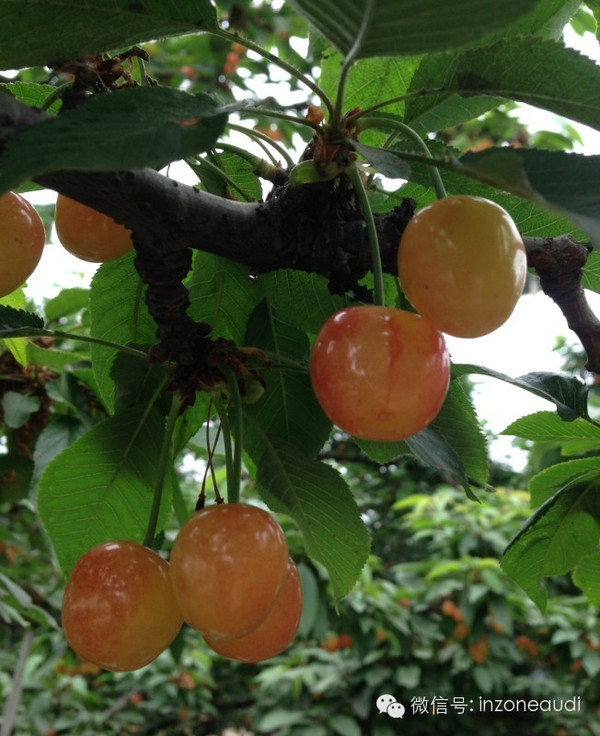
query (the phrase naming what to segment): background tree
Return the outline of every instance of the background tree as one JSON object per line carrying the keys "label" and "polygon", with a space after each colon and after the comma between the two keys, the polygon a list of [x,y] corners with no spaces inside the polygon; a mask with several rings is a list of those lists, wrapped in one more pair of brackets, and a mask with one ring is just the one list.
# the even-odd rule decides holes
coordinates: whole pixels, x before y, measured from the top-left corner
{"label": "background tree", "polygon": [[[210,466],[216,431],[225,439],[228,499],[239,499],[241,448],[249,483],[266,505],[292,519],[298,550],[323,572],[334,598],[342,598],[357,582],[369,554],[369,530],[348,474],[331,468],[328,442],[333,428],[314,397],[308,374],[309,349],[325,320],[343,306],[374,301],[407,307],[405,296],[398,289],[396,255],[401,234],[414,212],[440,195],[440,175],[447,194],[483,195],[508,210],[525,240],[529,264],[583,342],[590,371],[598,370],[598,327],[581,287],[599,288],[593,246],[598,242],[597,157],[561,151],[562,140],[538,139],[504,126],[507,106],[521,101],[598,128],[598,70],[594,62],[561,44],[562,29],[580,6],[575,2],[461,3],[445,10],[425,0],[401,13],[397,2],[356,0],[262,4],[190,1],[165,10],[161,3],[100,3],[92,8],[74,2],[70,13],[52,3],[0,17],[0,67],[23,70],[3,82],[0,97],[0,186],[2,190],[47,187],[110,216],[133,232],[134,251],[100,266],[89,289],[65,290],[35,314],[21,290],[4,297],[0,320],[4,343],[2,401],[7,451],[2,457],[4,503],[30,496],[65,575],[88,548],[107,539],[123,538],[158,545],[186,520],[196,502],[184,494],[175,468],[202,444]],[[557,409],[517,420],[507,431],[529,440],[549,436],[565,450],[574,454],[598,445],[598,427],[588,410],[587,385],[578,378],[539,372],[518,378],[499,375],[492,367],[453,365],[449,394],[437,418],[423,431],[401,442],[346,441],[379,466],[409,455],[485,502],[489,473],[486,442],[464,387],[465,375],[490,375],[550,400]],[[598,459],[588,455],[559,461],[531,480],[533,513],[502,554],[502,567],[543,610],[547,596],[544,579],[569,572],[591,601],[598,603]],[[256,86],[284,72],[294,101],[285,104]],[[183,159],[193,183],[177,181],[161,168]],[[252,149],[232,137],[234,132],[254,141]]]}

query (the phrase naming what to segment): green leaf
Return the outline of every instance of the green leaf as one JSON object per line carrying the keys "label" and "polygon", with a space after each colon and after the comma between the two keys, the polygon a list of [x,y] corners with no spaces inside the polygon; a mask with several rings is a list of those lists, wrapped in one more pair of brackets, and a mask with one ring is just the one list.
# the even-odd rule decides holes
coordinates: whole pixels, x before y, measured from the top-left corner
{"label": "green leaf", "polygon": [[47,466],[54,458],[73,444],[85,431],[85,424],[73,415],[54,415],[48,425],[42,430],[37,439],[34,452],[34,468],[32,482],[32,489],[36,487]]}
{"label": "green leaf", "polygon": [[[12,83],[0,84],[0,92],[5,92],[21,102],[31,107],[39,107],[45,102],[47,97],[54,92],[55,88],[51,85],[47,84],[37,84],[25,82],[14,82]],[[61,104],[60,100],[57,100],[49,107],[48,112],[56,112]],[[0,35],[2,34],[2,30],[0,30]]]}
{"label": "green leaf", "polygon": [[6,391],[2,398],[2,404],[3,420],[6,425],[13,429],[21,427],[27,423],[31,415],[38,411],[40,407],[40,399],[36,396],[31,396],[13,391]]}
{"label": "green leaf", "polygon": [[231,340],[239,345],[243,344],[248,318],[262,297],[260,288],[256,281],[250,278],[250,272],[246,266],[203,252],[198,252],[194,256],[192,272],[187,282],[190,296],[190,305],[188,312],[194,320],[206,322],[212,327],[212,336]]}
{"label": "green leaf", "polygon": [[585,594],[594,606],[600,606],[600,551],[595,551],[594,553],[586,556],[580,561],[575,570],[573,576],[573,581]]}
{"label": "green leaf", "polygon": [[417,119],[445,101],[449,95],[469,96],[474,94],[505,98],[530,104],[593,127],[600,127],[600,70],[593,60],[558,42],[530,36],[499,41],[488,46],[457,53],[450,57],[441,55],[428,59],[414,75],[410,91],[415,95],[406,105],[407,120]]}
{"label": "green leaf", "polygon": [[[122,539],[142,542],[150,514],[154,484],[158,471],[161,440],[165,430],[163,417],[155,409],[148,413],[145,407],[136,407],[128,411],[114,416],[95,426],[54,459],[47,467],[38,485],[38,508],[40,517],[53,545],[63,572],[68,575],[78,558],[91,547],[106,541]],[[170,509],[171,477],[167,474],[163,491],[159,528],[164,524]]]}
{"label": "green leaf", "polygon": [[[143,285],[139,276],[133,265],[134,254],[130,253],[117,260],[102,264],[92,279],[90,294],[90,305],[91,333],[94,337],[123,345],[131,344],[144,345],[156,342],[156,326],[145,306]],[[114,408],[114,385],[110,375],[110,369],[117,353],[116,349],[92,343],[91,354],[94,372],[102,399],[110,411]]]}
{"label": "green leaf", "polygon": [[[392,178],[401,178],[427,185],[430,175],[423,173],[423,166],[436,165],[439,169],[460,175],[465,182],[467,177],[493,188],[488,196],[501,204],[506,192],[531,202],[539,208],[545,208],[555,216],[551,219],[567,218],[590,237],[596,245],[600,245],[600,196],[595,193],[600,190],[600,156],[529,149],[490,149],[477,153],[467,153],[459,159],[452,156],[429,160],[411,150],[404,151],[380,149],[355,143],[354,148],[383,175]],[[447,187],[455,193],[468,193],[468,185]],[[526,223],[527,234],[535,235],[525,216],[517,224]],[[412,196],[410,189],[402,188],[400,196]],[[479,188],[472,192],[483,194]],[[573,229],[571,224],[566,230]]]}
{"label": "green leaf", "polygon": [[485,367],[467,364],[452,364],[452,374],[454,378],[464,375],[476,374],[489,376],[526,390],[555,404],[559,415],[563,420],[570,421],[578,417],[588,419],[587,402],[588,389],[585,384],[577,378],[546,372],[533,372],[517,378],[512,378],[506,375]]}
{"label": "green leaf", "polygon": [[303,535],[306,550],[310,557],[324,565],[328,571],[336,599],[344,596],[355,583],[367,559],[369,551],[368,534],[349,488],[339,473],[330,466],[307,456],[290,443],[282,440],[271,440],[257,464],[257,480],[262,496],[271,509],[289,515],[298,525]]}
{"label": "green leaf", "polygon": [[[441,4],[435,0],[375,0],[371,19],[358,52],[358,57],[411,55],[416,53],[429,52],[457,47],[488,34],[492,31],[506,26],[535,6],[538,0],[507,0],[499,4],[491,0],[456,0],[452,3]],[[291,4],[329,41],[344,55],[352,48],[359,33],[368,0],[289,0]]]}
{"label": "green leaf", "polygon": [[181,91],[164,87],[131,87],[90,99],[86,103],[55,117],[49,117],[13,136],[8,140],[0,160],[0,192],[12,189],[22,181],[48,172],[60,170],[95,171],[110,171],[150,167],[159,168],[171,162],[208,149],[214,144],[223,131],[227,120],[226,111],[205,94],[192,95]]}
{"label": "green leaf", "polygon": [[594,250],[589,256],[583,269],[582,284],[584,288],[600,294],[600,252]]}
{"label": "green leaf", "polygon": [[600,539],[600,499],[597,488],[600,474],[594,474],[567,485],[541,506],[507,547],[501,559],[501,568],[524,589],[542,611],[546,606],[546,591],[542,584],[543,578],[565,574],[577,566],[583,557],[595,551]]}
{"label": "green leaf", "polygon": [[259,281],[267,298],[280,317],[290,324],[308,333],[317,334],[324,323],[332,314],[347,305],[347,300],[342,297],[332,295],[328,287],[328,282],[325,277],[296,270],[281,269],[270,273],[261,275]]}
{"label": "green leaf", "polygon": [[166,394],[167,374],[164,366],[154,364],[140,357],[120,352],[116,357],[110,372],[110,376],[115,386],[115,411],[120,412],[135,406],[140,406],[151,403],[160,406],[162,412],[166,414],[170,405],[170,398]]}
{"label": "green leaf", "polygon": [[185,0],[167,4],[162,0],[146,0],[136,3],[129,0],[97,0],[93,3],[82,3],[78,0],[47,0],[41,4],[34,0],[19,0],[18,8],[12,3],[3,3],[0,10],[0,68],[6,69],[55,64],[61,61],[106,51],[113,48],[132,46],[143,41],[172,35],[215,29],[217,24],[215,9],[210,0]]}
{"label": "green leaf", "polygon": [[574,482],[584,481],[588,477],[596,477],[600,475],[600,458],[595,457],[571,460],[559,463],[543,470],[531,478],[529,485],[532,507],[539,507],[562,488]]}
{"label": "green leaf", "polygon": [[0,338],[3,339],[17,334],[23,327],[25,332],[29,328],[43,328],[44,324],[43,319],[36,314],[4,305],[0,305]]}
{"label": "green leaf", "polygon": [[55,322],[64,317],[75,314],[88,307],[89,295],[89,290],[79,287],[63,288],[59,294],[46,302],[44,308],[46,319],[50,322]]}
{"label": "green leaf", "polygon": [[292,443],[309,455],[315,455],[320,450],[330,433],[331,425],[315,398],[307,369],[310,351],[308,340],[305,334],[281,319],[267,303],[262,302],[249,320],[245,343],[265,350],[273,365],[263,376],[267,386],[262,397],[257,403],[243,406],[246,425],[244,447],[255,463],[259,460],[272,438],[279,438]]}
{"label": "green leaf", "polygon": [[585,419],[578,417],[570,421],[564,421],[554,412],[541,411],[518,419],[501,432],[501,434],[514,435],[529,440],[543,442],[552,442],[562,445],[566,445],[576,440],[580,452],[600,448],[600,427]]}

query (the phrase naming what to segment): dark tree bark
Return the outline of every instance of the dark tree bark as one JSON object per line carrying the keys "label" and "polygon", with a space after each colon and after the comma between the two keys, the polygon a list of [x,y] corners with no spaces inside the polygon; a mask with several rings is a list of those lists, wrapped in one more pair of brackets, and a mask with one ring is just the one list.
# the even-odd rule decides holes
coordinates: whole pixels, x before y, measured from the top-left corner
{"label": "dark tree bark", "polygon": [[[257,274],[285,268],[321,274],[328,278],[333,293],[351,293],[365,301],[371,297],[358,283],[370,269],[370,254],[366,228],[345,177],[329,182],[292,187],[286,184],[276,186],[265,202],[241,203],[202,192],[150,169],[106,173],[62,171],[37,176],[36,182],[105,213],[132,230],[137,251],[136,266],[148,287],[148,306],[157,324],[160,344],[153,353],[157,360],[173,359],[178,365],[175,383],[191,399],[194,392],[222,379],[221,367],[224,362],[239,368],[247,358],[233,346],[211,343],[209,326],[195,324],[187,315],[187,295],[181,281],[190,265],[192,248],[244,264]],[[525,238],[529,264],[537,270],[543,290],[557,302],[571,327],[579,336],[588,355],[588,369],[600,373],[600,325],[588,306],[581,285],[581,271],[588,253],[587,247],[566,236],[547,239]],[[414,202],[408,199],[389,213],[375,216],[384,271],[396,275],[396,253],[403,229],[414,212]],[[0,154],[11,136],[43,120],[46,115],[0,92]]]}

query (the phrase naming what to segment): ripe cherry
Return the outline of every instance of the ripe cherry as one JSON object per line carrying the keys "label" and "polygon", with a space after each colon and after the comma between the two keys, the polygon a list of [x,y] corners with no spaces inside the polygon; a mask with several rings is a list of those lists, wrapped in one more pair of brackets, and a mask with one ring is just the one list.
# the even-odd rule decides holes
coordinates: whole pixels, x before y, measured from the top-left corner
{"label": "ripe cherry", "polygon": [[261,661],[275,656],[283,651],[291,642],[297,630],[302,610],[302,589],[297,568],[292,559],[288,558],[286,572],[280,589],[270,610],[258,626],[245,636],[235,639],[219,640],[205,637],[207,644],[217,653],[230,659],[247,663]]}
{"label": "ripe cherry", "polygon": [[84,554],[76,564],[67,582],[62,607],[62,623],[66,638],[73,649],[82,658],[110,670],[129,671],[137,669],[153,661],[175,638],[183,622],[183,616],[176,602],[170,580],[168,563],[148,547],[129,541],[115,541],[96,546]]}
{"label": "ripe cherry", "polygon": [[119,224],[109,217],[76,201],[59,194],[57,198],[55,214],[55,224],[58,237],[65,249],[77,257],[88,262],[99,263],[107,262],[120,257],[132,249],[131,231]]}
{"label": "ripe cherry", "polygon": [[45,231],[41,220],[35,209],[25,198],[14,192],[8,192],[0,197],[0,221],[2,225],[0,232],[0,297],[5,296],[18,288],[29,278],[39,263],[45,242]]}
{"label": "ripe cherry", "polygon": [[449,382],[449,357],[443,338],[430,324],[419,316],[405,311],[377,306],[361,306],[342,309],[327,320],[318,335],[312,350],[310,372],[313,388],[322,408],[332,422],[350,434],[363,439],[383,441],[402,440],[422,430],[435,418],[445,398]]}
{"label": "ripe cherry", "polygon": [[442,332],[459,337],[477,337],[490,333],[504,323],[512,313],[522,291],[526,275],[526,254],[522,239],[512,219],[504,209],[495,203],[479,197],[460,195],[442,198],[423,208],[409,222],[402,236],[398,254],[398,270],[402,286],[407,297],[416,310]]}
{"label": "ripe cherry", "polygon": [[195,513],[182,527],[174,543],[171,554],[171,576],[176,597],[188,623],[210,639],[229,639],[244,636],[257,627],[269,612],[281,587],[287,563],[288,554],[286,538],[280,526],[269,513],[257,507],[234,503],[211,506]]}

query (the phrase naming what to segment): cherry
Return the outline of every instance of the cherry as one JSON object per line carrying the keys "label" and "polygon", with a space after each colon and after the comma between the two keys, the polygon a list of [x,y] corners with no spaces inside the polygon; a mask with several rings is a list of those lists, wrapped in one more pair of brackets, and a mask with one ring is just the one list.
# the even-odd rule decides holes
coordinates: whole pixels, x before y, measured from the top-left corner
{"label": "cherry", "polygon": [[129,671],[137,669],[153,661],[175,638],[183,622],[183,616],[176,602],[170,580],[168,563],[152,550],[140,544],[129,541],[113,541],[92,548],[79,559],[67,581],[62,608],[62,623],[66,638],[73,649],[82,658],[107,669],[117,671]]}
{"label": "cherry", "polygon": [[243,637],[257,627],[269,612],[282,585],[288,557],[287,543],[281,527],[266,511],[251,505],[230,503],[212,506],[195,513],[182,527],[174,543],[171,554],[171,576],[176,597],[188,623],[210,639],[227,639]]}
{"label": "cherry", "polygon": [[230,659],[247,663],[261,661],[272,657],[282,652],[291,642],[297,630],[302,610],[302,589],[297,568],[292,559],[288,558],[286,572],[280,589],[270,610],[258,626],[245,636],[235,639],[219,640],[204,636],[208,645],[217,653]]}
{"label": "cherry", "polygon": [[449,382],[449,359],[442,335],[420,316],[405,311],[379,306],[361,306],[342,309],[327,320],[319,332],[312,351],[310,366],[311,381],[318,401],[331,421],[349,434],[367,440],[392,441],[404,439],[422,430],[435,418],[445,398]]}
{"label": "cherry", "polygon": [[88,262],[99,263],[107,262],[120,257],[132,249],[131,231],[119,224],[109,217],[97,211],[63,195],[59,194],[57,198],[55,216],[55,226],[59,240],[65,249],[77,257]]}
{"label": "cherry", "polygon": [[0,221],[2,225],[0,232],[0,297],[5,296],[19,288],[29,278],[36,268],[40,260],[45,242],[45,232],[41,219],[34,208],[25,198],[14,192],[8,192],[0,197]]}
{"label": "cherry", "polygon": [[442,332],[459,337],[477,337],[490,333],[504,323],[512,313],[523,289],[527,267],[525,250],[522,239],[512,219],[502,207],[484,198],[464,195],[442,198],[423,208],[410,220],[401,238],[398,255],[398,270],[402,286],[407,297],[416,310]]}

